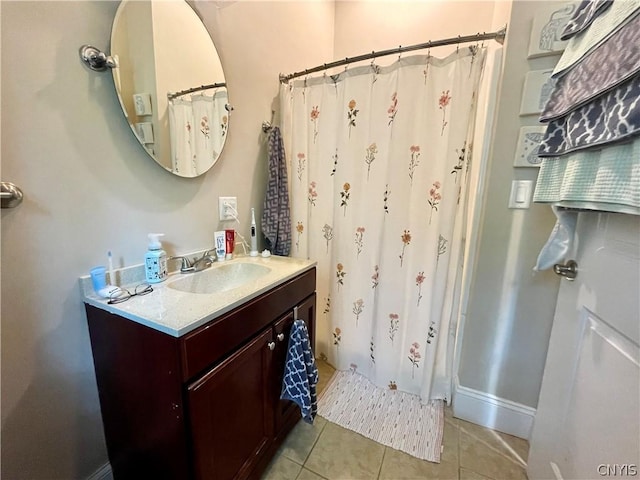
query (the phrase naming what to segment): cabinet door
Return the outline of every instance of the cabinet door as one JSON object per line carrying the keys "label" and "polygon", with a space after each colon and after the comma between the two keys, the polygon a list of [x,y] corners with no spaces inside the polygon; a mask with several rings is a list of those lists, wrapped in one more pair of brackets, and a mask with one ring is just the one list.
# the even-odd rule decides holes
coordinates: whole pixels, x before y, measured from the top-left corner
{"label": "cabinet door", "polygon": [[268,329],[237,352],[187,388],[190,407],[190,422],[193,439],[194,458],[196,477],[205,480],[245,478],[250,474],[252,469],[261,459],[273,438],[273,419],[272,376],[273,342],[272,329]]}
{"label": "cabinet door", "polygon": [[[276,322],[274,328],[276,339],[275,374],[275,400],[276,404],[275,415],[275,431],[276,437],[284,436],[301,417],[300,408],[294,403],[287,400],[280,400],[280,395],[282,388],[282,381],[284,372],[289,337],[295,314],[291,313]],[[304,320],[307,326],[310,338],[312,349],[314,348],[315,304],[315,294],[313,294],[297,306],[297,318]]]}
{"label": "cabinet door", "polygon": [[287,418],[297,414],[299,416],[299,409],[296,404],[288,400],[280,400],[280,396],[282,389],[282,383],[288,347],[288,342],[291,329],[294,319],[293,312],[278,320],[274,325],[274,333],[276,337],[276,349],[274,359],[274,376],[273,391],[275,406],[275,431],[276,437],[282,430]]}
{"label": "cabinet door", "polygon": [[297,318],[304,319],[307,325],[311,342],[311,346],[315,354],[315,337],[316,315],[316,294],[314,293],[297,306]]}

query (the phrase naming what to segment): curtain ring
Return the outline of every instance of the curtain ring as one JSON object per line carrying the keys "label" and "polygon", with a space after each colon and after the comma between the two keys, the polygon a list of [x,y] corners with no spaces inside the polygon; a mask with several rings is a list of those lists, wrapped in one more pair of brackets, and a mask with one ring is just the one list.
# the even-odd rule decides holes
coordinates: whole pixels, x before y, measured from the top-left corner
{"label": "curtain ring", "polygon": [[456,48],[456,53],[459,53],[459,49],[460,43],[461,38],[459,34],[458,37],[458,42]]}

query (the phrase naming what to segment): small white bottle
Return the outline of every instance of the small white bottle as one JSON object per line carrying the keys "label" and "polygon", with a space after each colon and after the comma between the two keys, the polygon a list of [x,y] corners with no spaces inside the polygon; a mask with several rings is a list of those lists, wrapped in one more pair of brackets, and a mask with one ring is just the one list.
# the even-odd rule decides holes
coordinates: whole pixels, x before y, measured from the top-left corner
{"label": "small white bottle", "polygon": [[149,239],[148,250],[145,256],[145,271],[146,281],[149,283],[158,283],[163,281],[168,277],[167,266],[167,257],[166,252],[162,249],[162,245],[158,238],[165,234],[152,233],[147,235]]}

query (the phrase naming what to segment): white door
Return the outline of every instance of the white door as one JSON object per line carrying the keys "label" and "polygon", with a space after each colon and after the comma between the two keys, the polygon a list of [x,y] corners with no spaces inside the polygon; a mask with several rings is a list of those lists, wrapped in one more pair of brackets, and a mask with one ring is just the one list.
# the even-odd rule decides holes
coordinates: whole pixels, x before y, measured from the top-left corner
{"label": "white door", "polygon": [[575,260],[578,265],[576,278],[572,281],[564,279],[561,283],[538,406],[531,438],[527,472],[530,479],[566,479],[639,478],[640,469],[640,218],[630,215],[585,212],[579,214],[576,236]]}

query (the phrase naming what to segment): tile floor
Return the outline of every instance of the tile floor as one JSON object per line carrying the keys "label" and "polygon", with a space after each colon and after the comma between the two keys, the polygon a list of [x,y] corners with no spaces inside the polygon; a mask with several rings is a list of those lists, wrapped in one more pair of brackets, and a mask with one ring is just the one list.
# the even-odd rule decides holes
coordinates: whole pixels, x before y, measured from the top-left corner
{"label": "tile floor", "polygon": [[[448,406],[445,410],[444,450],[439,464],[424,461],[372,441],[356,433],[318,417],[312,426],[299,421],[278,452],[263,476],[263,480],[394,480],[440,479],[473,480],[513,480],[526,479],[525,467],[528,451],[528,443],[524,440],[475,425],[452,417],[451,410]],[[320,380],[317,391],[322,391],[333,373],[332,367],[319,360]]]}

